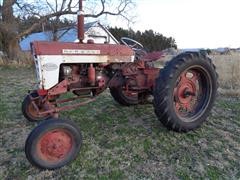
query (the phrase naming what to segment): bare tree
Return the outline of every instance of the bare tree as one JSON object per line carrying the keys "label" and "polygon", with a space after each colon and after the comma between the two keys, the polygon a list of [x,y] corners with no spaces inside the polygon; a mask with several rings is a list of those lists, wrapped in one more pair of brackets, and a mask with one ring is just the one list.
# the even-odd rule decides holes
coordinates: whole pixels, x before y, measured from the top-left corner
{"label": "bare tree", "polygon": [[[0,6],[0,33],[2,37],[1,41],[3,45],[3,51],[7,54],[10,59],[18,59],[20,51],[19,44],[19,40],[23,37],[31,33],[38,27],[43,23],[49,20],[54,20],[57,24],[63,16],[76,15],[78,10],[78,0],[39,0],[30,2],[26,0],[3,0],[2,8]],[[85,1],[85,5],[86,3],[85,17],[97,18],[104,15],[109,16],[120,16],[129,21],[131,20],[130,11],[134,4],[133,0],[89,0]],[[35,16],[39,18],[39,21],[34,23],[28,28],[20,32],[19,33],[16,17],[20,18],[27,16]],[[57,26],[52,28],[55,33],[57,30]],[[58,37],[54,37],[55,41]]]}
{"label": "bare tree", "polygon": [[[3,47],[3,51],[5,51],[9,56],[11,58],[13,57],[14,49],[19,49],[18,42],[16,38],[14,38],[16,35],[17,28],[14,15],[13,12],[13,5],[15,4],[15,0],[4,0],[1,9],[1,16],[0,29],[2,40],[1,38],[2,43],[1,43]],[[12,44],[12,46],[7,45],[9,44]]]}

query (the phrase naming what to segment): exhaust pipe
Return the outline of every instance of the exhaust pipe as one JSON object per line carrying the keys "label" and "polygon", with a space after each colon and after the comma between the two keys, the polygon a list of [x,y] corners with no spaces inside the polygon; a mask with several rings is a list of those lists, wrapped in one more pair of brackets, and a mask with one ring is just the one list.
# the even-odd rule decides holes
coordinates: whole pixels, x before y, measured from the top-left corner
{"label": "exhaust pipe", "polygon": [[78,22],[78,29],[77,27],[78,31],[78,35],[79,43],[81,43],[82,45],[84,38],[84,14],[83,7],[83,3],[82,1],[84,0],[79,0],[79,8],[77,20]]}

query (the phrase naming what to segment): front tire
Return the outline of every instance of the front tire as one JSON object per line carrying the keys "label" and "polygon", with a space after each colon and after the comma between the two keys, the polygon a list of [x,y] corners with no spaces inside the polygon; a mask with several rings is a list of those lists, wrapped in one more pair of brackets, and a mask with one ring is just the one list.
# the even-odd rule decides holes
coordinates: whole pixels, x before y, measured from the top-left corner
{"label": "front tire", "polygon": [[31,164],[41,169],[47,169],[51,170],[63,167],[64,166],[69,163],[76,158],[80,149],[82,142],[82,138],[81,133],[76,124],[71,121],[61,120],[53,118],[42,122],[31,132],[26,141],[25,146],[25,153],[27,158]]}
{"label": "front tire", "polygon": [[189,52],[178,55],[174,58],[168,63],[164,69],[160,71],[160,74],[156,81],[156,85],[154,91],[154,104],[155,112],[158,118],[168,129],[173,130],[179,132],[187,132],[195,129],[199,127],[206,119],[209,114],[215,100],[218,85],[217,82],[217,78],[218,76],[216,72],[215,67],[210,59],[206,56],[200,53]]}
{"label": "front tire", "polygon": [[[35,108],[34,107],[32,103],[34,100],[36,105],[42,104],[40,102],[41,97],[38,95],[37,91],[33,91],[25,97],[22,103],[22,112],[24,116],[28,121],[33,122],[37,122],[42,121],[51,117],[49,114],[43,115],[39,115]],[[43,112],[45,110],[43,106],[39,105],[41,106],[38,107],[40,112]]]}

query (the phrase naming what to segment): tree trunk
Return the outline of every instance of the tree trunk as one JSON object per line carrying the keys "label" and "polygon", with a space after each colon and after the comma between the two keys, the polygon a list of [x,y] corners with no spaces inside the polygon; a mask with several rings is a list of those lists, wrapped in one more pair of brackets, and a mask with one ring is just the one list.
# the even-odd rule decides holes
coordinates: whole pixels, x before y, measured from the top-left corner
{"label": "tree trunk", "polygon": [[57,16],[53,22],[52,20],[52,32],[53,34],[52,41],[58,41],[59,40],[58,33],[60,20],[60,16]]}
{"label": "tree trunk", "polygon": [[3,24],[0,23],[0,31],[2,38],[0,40],[3,48],[2,49],[5,54],[6,54],[10,61],[11,60],[20,60],[21,54],[21,52],[19,44],[19,39],[17,37],[17,33],[13,31],[11,27],[7,25]]}
{"label": "tree trunk", "polygon": [[21,55],[22,53],[19,45],[19,41],[17,39],[13,38],[14,39],[9,40],[6,45],[7,48],[8,46],[8,49],[7,54],[9,59],[12,60],[23,60],[21,59]]}
{"label": "tree trunk", "polygon": [[21,55],[21,51],[19,45],[19,38],[17,37],[18,27],[16,20],[13,13],[13,5],[15,4],[16,0],[3,0],[2,11],[2,20],[0,23],[0,32],[2,37],[1,40],[0,40],[3,47],[3,50],[7,55],[10,60],[20,60]]}
{"label": "tree trunk", "polygon": [[53,27],[52,33],[53,37],[52,35],[52,41],[58,41],[58,31],[57,27]]}

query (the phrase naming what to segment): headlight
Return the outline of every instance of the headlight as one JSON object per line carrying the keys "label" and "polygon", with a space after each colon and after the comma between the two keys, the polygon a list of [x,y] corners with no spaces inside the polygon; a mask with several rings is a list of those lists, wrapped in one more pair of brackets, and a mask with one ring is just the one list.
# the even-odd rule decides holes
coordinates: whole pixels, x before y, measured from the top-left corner
{"label": "headlight", "polygon": [[67,77],[71,76],[72,72],[72,68],[69,66],[63,66],[63,73],[65,77]]}

